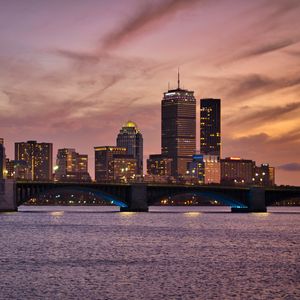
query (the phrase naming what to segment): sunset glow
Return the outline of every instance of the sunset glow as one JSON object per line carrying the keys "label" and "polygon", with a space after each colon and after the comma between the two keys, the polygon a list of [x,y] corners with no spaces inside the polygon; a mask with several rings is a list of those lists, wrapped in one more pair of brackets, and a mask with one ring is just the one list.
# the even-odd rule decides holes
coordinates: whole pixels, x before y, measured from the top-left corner
{"label": "sunset glow", "polygon": [[[249,1],[235,0],[215,1],[203,0],[107,1],[91,0],[83,1],[65,0],[41,1],[33,0],[21,1],[11,0],[1,2],[0,17],[0,112],[1,136],[5,139],[6,154],[10,159],[14,158],[14,142],[34,139],[54,143],[54,156],[58,148],[71,147],[89,155],[90,175],[94,174],[94,145],[113,145],[119,130],[128,119],[136,123],[144,138],[144,161],[151,154],[160,152],[161,134],[161,102],[163,93],[167,91],[169,81],[171,88],[177,85],[177,70],[180,66],[182,87],[195,91],[197,102],[197,116],[199,120],[199,99],[205,97],[221,98],[222,102],[222,157],[234,156],[255,160],[257,164],[268,163],[276,168],[276,184],[300,185],[300,31],[300,0],[259,0]],[[199,149],[199,121],[197,127],[197,148]]]}

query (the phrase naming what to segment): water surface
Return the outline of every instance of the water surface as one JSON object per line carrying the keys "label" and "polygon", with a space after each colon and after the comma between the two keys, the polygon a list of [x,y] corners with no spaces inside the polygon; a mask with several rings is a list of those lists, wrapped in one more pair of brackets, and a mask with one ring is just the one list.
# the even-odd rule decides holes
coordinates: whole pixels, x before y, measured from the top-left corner
{"label": "water surface", "polygon": [[22,207],[18,213],[0,214],[0,299],[300,299],[300,209],[287,207],[277,208],[269,208],[270,213],[230,214],[227,207],[153,207],[150,213],[118,213],[114,207]]}

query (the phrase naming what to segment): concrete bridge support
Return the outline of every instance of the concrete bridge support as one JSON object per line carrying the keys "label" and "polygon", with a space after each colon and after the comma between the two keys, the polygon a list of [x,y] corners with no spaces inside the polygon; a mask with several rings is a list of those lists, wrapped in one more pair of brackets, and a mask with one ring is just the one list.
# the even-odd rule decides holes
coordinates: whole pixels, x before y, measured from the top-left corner
{"label": "concrete bridge support", "polygon": [[3,179],[1,180],[0,181],[0,212],[4,212],[17,211],[16,194],[15,196],[16,190],[16,185],[14,180],[10,179]]}
{"label": "concrete bridge support", "polygon": [[254,187],[250,189],[248,197],[249,209],[252,212],[265,212],[267,211],[266,207],[265,194],[265,189],[261,188]]}
{"label": "concrete bridge support", "polygon": [[267,210],[266,206],[265,193],[265,189],[258,187],[253,187],[249,190],[247,198],[248,207],[246,208],[231,208],[232,212],[266,212]]}
{"label": "concrete bridge support", "polygon": [[134,184],[130,186],[130,191],[127,200],[128,207],[121,207],[120,210],[122,212],[126,211],[127,212],[148,212],[147,195],[147,186],[144,184]]}

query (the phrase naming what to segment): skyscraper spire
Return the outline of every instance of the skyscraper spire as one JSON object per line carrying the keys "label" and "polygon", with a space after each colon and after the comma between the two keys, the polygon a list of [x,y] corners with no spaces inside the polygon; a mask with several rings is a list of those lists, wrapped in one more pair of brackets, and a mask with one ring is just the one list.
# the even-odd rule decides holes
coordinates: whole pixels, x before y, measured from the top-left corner
{"label": "skyscraper spire", "polygon": [[180,77],[179,66],[178,69],[178,89],[180,89]]}

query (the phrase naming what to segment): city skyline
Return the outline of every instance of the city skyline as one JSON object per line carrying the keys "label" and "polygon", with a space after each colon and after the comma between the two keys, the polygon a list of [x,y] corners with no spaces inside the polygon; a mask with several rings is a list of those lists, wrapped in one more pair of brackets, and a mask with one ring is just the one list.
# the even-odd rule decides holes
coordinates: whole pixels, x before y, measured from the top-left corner
{"label": "city skyline", "polygon": [[[140,4],[136,1],[116,2],[109,3],[92,1],[71,6],[69,1],[43,4],[32,1],[21,3],[11,1],[4,4],[0,14],[0,35],[3,46],[0,51],[1,68],[0,75],[1,131],[0,136],[4,138],[7,156],[12,159],[14,142],[31,139],[54,143],[54,154],[58,148],[71,147],[88,154],[90,162],[94,161],[93,146],[114,144],[115,137],[122,124],[127,120],[135,121],[143,133],[145,144],[144,159],[153,153],[160,153],[160,101],[170,79],[172,88],[176,87],[176,72],[179,64],[184,88],[195,91],[197,102],[197,119],[199,115],[199,98],[211,97],[222,99],[222,157],[235,156],[255,160],[258,164],[267,162],[276,167],[276,183],[298,185],[300,164],[297,151],[300,147],[299,98],[299,65],[297,61],[299,54],[298,18],[300,7],[299,1],[274,1],[271,8],[266,1],[224,1],[221,5],[211,1],[159,1],[153,1]],[[199,119],[197,121],[197,149],[199,144]],[[179,37],[182,47],[176,47]],[[91,163],[90,174],[94,174]]]}

